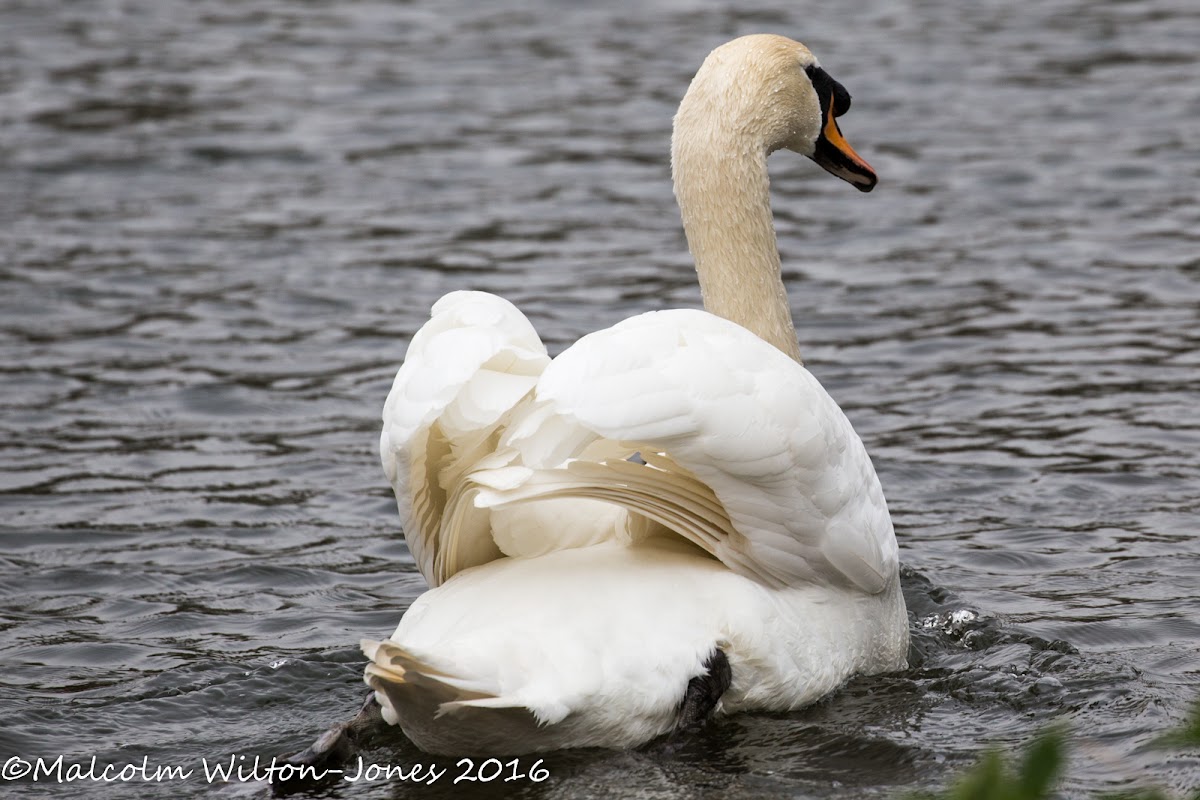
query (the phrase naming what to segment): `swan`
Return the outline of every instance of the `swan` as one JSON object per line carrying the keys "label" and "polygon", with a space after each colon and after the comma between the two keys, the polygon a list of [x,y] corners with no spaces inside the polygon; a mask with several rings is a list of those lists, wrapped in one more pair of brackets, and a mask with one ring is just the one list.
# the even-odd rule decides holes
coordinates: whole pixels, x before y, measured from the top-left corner
{"label": "swan", "polygon": [[411,553],[430,588],[414,602],[388,640],[364,640],[365,678],[387,720],[430,754],[519,754],[574,747],[628,748],[695,730],[714,714],[797,709],[830,693],[851,677],[905,667],[909,627],[898,575],[898,549],[883,492],[867,452],[841,410],[802,364],[781,271],[769,200],[766,156],[782,148],[801,153],[864,192],[873,189],[877,176],[842,137],[836,119],[850,107],[850,96],[803,45],[781,36],[752,34],[715,48],[696,73],[674,119],[671,158],[674,186],[706,309],[650,311],[584,337],[552,360],[526,316],[504,299],[483,292],[455,291],[436,301],[429,321],[415,334],[384,406],[380,451]]}

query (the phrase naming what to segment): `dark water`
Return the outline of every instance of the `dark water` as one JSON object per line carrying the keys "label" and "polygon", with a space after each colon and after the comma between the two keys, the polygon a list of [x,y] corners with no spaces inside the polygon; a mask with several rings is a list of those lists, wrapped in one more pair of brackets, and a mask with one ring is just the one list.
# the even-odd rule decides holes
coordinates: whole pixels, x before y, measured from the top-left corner
{"label": "dark water", "polygon": [[[550,779],[471,786],[467,797],[867,797],[938,784],[989,745],[1019,743],[1055,719],[1077,733],[1066,797],[1147,782],[1195,788],[1200,760],[1147,746],[1200,692],[1200,418],[1200,67],[1200,10],[1188,0],[1004,2],[779,3],[741,12],[739,4],[690,0],[596,4],[173,1],[0,2],[0,369],[3,373],[0,574],[0,755],[189,767],[198,777],[155,785],[10,783],[0,793],[180,797],[208,792],[198,761],[292,752],[354,708],[363,692],[357,639],[385,635],[424,586],[399,535],[394,507],[374,454],[379,410],[408,338],[442,292],[470,287],[503,293],[524,308],[555,352],[584,333],[643,310],[699,303],[667,178],[668,124],[689,77],[710,48],[737,34],[770,30],[805,40],[856,98],[843,130],[882,178],[867,197],[787,153],[772,160],[777,224],[806,362],[842,404],[873,453],[898,526],[915,637],[910,671],[858,682],[800,714],[728,718],[678,755],[588,752],[547,756]],[[329,788],[334,797],[463,796],[447,779],[429,788],[382,781]],[[421,755],[395,736],[374,743],[367,761],[412,765]]]}

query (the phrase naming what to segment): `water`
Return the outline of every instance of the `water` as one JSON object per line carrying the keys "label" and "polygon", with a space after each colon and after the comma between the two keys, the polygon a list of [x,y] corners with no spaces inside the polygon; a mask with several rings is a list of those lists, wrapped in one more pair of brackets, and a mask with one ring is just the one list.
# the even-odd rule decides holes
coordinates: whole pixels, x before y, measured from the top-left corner
{"label": "water", "polygon": [[[53,788],[54,796],[207,795],[198,761],[293,752],[356,706],[363,692],[358,638],[385,635],[424,586],[399,535],[393,504],[374,455],[379,410],[408,338],[442,292],[470,287],[503,293],[525,309],[555,353],[584,333],[647,309],[699,303],[667,178],[669,120],[689,78],[710,48],[742,32],[775,31],[806,41],[856,99],[842,129],[882,179],[866,197],[790,153],[772,159],[773,202],[805,360],[847,411],[874,456],[896,521],[915,636],[911,670],[854,683],[802,713],[731,717],[677,754],[578,752],[547,756],[548,780],[473,785],[470,797],[873,797],[941,783],[990,744],[1010,745],[1059,720],[1077,733],[1065,796],[1083,797],[1136,782],[1194,788],[1200,760],[1147,746],[1200,692],[1198,490],[1200,367],[1200,152],[1199,11],[1183,0],[1132,2],[775,4],[749,13],[732,2],[433,4],[108,0],[74,4],[11,0],[0,5],[0,340],[2,459],[0,754],[190,767],[193,779],[134,787],[83,782]],[[334,797],[462,796],[446,779],[431,787],[383,781],[334,787]],[[411,764],[422,757],[396,735],[371,742],[367,762]],[[4,791],[38,797],[52,790],[25,780]]]}

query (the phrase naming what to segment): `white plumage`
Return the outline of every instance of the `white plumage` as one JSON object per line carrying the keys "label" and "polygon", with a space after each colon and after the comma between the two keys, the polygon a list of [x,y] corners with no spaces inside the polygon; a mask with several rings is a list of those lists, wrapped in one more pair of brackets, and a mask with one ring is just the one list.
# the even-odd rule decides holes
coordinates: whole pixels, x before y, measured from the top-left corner
{"label": "white plumage", "polygon": [[[781,37],[745,37],[713,52],[694,80],[676,123],[675,180],[706,300],[729,319],[696,310],[651,311],[587,336],[551,361],[530,322],[511,304],[486,292],[454,292],[437,301],[429,322],[415,335],[385,405],[381,453],[411,552],[432,589],[414,603],[389,641],[364,643],[368,679],[390,720],[429,752],[519,753],[573,746],[634,746],[675,727],[688,681],[702,674],[715,648],[726,654],[733,677],[719,711],[795,709],[830,692],[851,675],[897,669],[906,661],[907,618],[899,586],[897,547],[883,493],[865,448],[840,409],[795,356],[794,331],[750,331],[770,296],[783,294],[768,207],[767,235],[748,235],[743,220],[759,211],[766,188],[765,156],[783,145],[814,156],[833,119],[812,85],[815,60],[804,47]],[[705,150],[724,158],[738,141],[750,141],[750,166],[729,172],[731,185],[698,214],[682,178],[701,156],[688,160],[686,117],[703,119]],[[783,100],[747,120],[711,118],[729,107],[730,69],[751,87],[755,79],[782,87]]]}

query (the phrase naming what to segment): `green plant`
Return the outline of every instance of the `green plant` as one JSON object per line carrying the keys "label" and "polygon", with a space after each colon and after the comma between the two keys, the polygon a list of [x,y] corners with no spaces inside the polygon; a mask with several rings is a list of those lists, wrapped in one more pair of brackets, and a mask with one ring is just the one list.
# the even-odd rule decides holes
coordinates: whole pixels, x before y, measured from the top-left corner
{"label": "green plant", "polygon": [[[1026,749],[1015,769],[998,750],[990,750],[948,788],[936,793],[916,793],[908,795],[908,800],[1047,800],[1052,797],[1055,788],[1065,769],[1067,758],[1067,737],[1063,729],[1054,727],[1039,735]],[[1200,749],[1200,702],[1196,702],[1184,726],[1159,737],[1154,744],[1159,747],[1173,749]],[[1104,795],[1102,800],[1172,800],[1167,793],[1159,789],[1139,789],[1133,791]],[[1200,789],[1190,799],[1200,800]]]}
{"label": "green plant", "polygon": [[1017,769],[1012,769],[998,750],[990,750],[948,789],[936,794],[910,794],[910,800],[1042,800],[1049,797],[1065,765],[1066,736],[1060,728],[1053,728],[1039,736],[1027,749]]}

